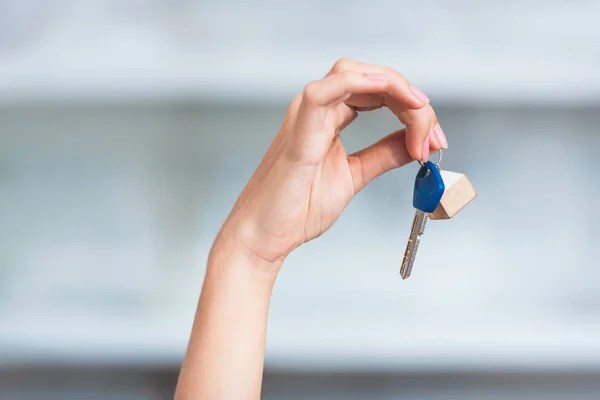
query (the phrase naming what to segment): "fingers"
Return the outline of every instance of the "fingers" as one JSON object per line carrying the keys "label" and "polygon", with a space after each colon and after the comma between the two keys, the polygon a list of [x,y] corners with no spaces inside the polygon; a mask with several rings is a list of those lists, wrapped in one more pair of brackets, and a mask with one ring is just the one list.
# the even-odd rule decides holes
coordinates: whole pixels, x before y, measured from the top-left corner
{"label": "fingers", "polygon": [[420,109],[429,103],[429,100],[425,94],[413,85],[401,74],[397,71],[391,68],[368,64],[363,63],[349,59],[344,58],[337,61],[332,68],[328,75],[335,74],[344,71],[354,71],[366,73],[379,73],[388,75],[390,78],[390,84],[386,92],[378,97],[371,96],[368,98],[358,96],[348,99],[348,104],[361,109],[363,108],[370,109],[387,105],[387,98],[393,99],[404,108],[415,109]]}
{"label": "fingers", "polygon": [[413,160],[409,154],[405,145],[405,139],[406,135],[405,129],[394,132],[368,147],[348,156],[348,163],[354,183],[355,194],[361,190],[371,181],[382,174],[395,168],[405,165]]}
{"label": "fingers", "polygon": [[302,103],[309,107],[323,107],[335,105],[342,103],[354,94],[376,94],[385,91],[388,86],[391,78],[386,74],[374,73],[366,73],[351,71],[341,71],[327,76],[321,80],[309,83],[305,88],[302,97]]}
{"label": "fingers", "polygon": [[321,80],[312,82],[306,86],[302,95],[301,110],[309,121],[308,113],[314,113],[315,108],[338,106],[344,106],[344,110],[339,110],[343,118],[337,121],[336,132],[356,118],[356,110],[370,110],[386,106],[391,110],[406,127],[406,145],[408,152],[412,158],[427,161],[430,148],[447,148],[447,142],[437,120],[435,113],[429,103],[429,99],[419,90],[412,85],[398,72],[390,68],[367,64],[347,59],[342,59],[335,63],[330,72]]}
{"label": "fingers", "polygon": [[413,158],[426,161],[430,152],[426,150],[430,147],[441,148],[447,147],[447,142],[439,125],[435,113],[429,103],[429,99],[421,91],[411,84],[407,80],[402,74],[390,68],[363,63],[348,59],[340,59],[334,65],[328,75],[350,70],[362,72],[371,72],[384,73],[390,76],[390,83],[385,93],[372,95],[356,94],[349,97],[344,103],[358,110],[365,111],[387,106],[407,128],[406,145],[409,153]]}
{"label": "fingers", "polygon": [[[327,152],[331,144],[331,140],[344,127],[356,117],[356,111],[343,104],[344,100],[354,94],[371,94],[384,92],[389,83],[389,77],[381,74],[371,74],[352,71],[342,71],[328,76],[318,81],[309,83],[305,88],[299,100],[298,112],[295,124],[295,136],[288,138],[292,155],[313,165],[319,162]],[[316,136],[315,132],[326,132],[328,136]],[[323,129],[324,125],[329,129]]]}
{"label": "fingers", "polygon": [[448,142],[444,133],[440,125],[435,112],[431,106],[428,106],[430,110],[431,114],[432,122],[432,128],[429,134],[430,140],[432,145],[430,146],[436,151],[440,149],[448,149]]}
{"label": "fingers", "polygon": [[419,110],[404,110],[398,118],[406,125],[406,147],[413,158],[424,161],[428,161],[429,149],[433,149],[437,150],[448,147],[448,143],[440,126],[436,115],[432,107],[429,105]]}
{"label": "fingers", "polygon": [[429,107],[431,123],[432,128],[431,129],[428,135],[429,136],[432,147],[442,148],[443,147],[443,143],[437,135],[434,129],[436,125],[440,125],[438,123],[437,117],[432,107]]}
{"label": "fingers", "polygon": [[408,152],[414,159],[427,161],[429,152],[427,150],[430,146],[431,142],[429,136],[429,134],[432,128],[432,122],[431,113],[427,107],[417,110],[409,110],[403,111],[398,118],[406,125],[406,134],[405,147],[407,148]]}
{"label": "fingers", "polygon": [[[407,129],[402,129],[392,133],[368,147],[348,156],[348,162],[353,180],[354,184],[355,193],[361,190],[370,182],[377,177],[393,169],[398,168],[413,161],[413,159],[408,151],[405,141],[408,136]],[[439,151],[441,147],[434,143],[430,138],[426,141],[429,147],[425,151],[427,154]]]}

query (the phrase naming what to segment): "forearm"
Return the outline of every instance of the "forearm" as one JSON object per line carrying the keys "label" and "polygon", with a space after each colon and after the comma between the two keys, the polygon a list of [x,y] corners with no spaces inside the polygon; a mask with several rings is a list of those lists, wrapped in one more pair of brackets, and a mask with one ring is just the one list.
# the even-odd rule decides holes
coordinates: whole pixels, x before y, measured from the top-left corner
{"label": "forearm", "polygon": [[256,257],[239,246],[233,238],[222,233],[215,242],[209,258],[206,275],[200,298],[188,348],[177,387],[176,400],[223,399],[259,399],[261,387],[269,303],[278,267]]}

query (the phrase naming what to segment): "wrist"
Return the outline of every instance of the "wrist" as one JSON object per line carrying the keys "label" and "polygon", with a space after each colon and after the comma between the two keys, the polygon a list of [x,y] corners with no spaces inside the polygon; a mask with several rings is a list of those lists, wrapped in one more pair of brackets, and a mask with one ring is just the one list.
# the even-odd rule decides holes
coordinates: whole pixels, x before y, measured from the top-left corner
{"label": "wrist", "polygon": [[209,257],[209,268],[213,265],[234,265],[238,268],[243,268],[268,278],[275,278],[285,258],[286,257],[266,257],[262,254],[256,251],[249,243],[246,236],[249,236],[248,229],[241,228],[239,225],[226,222],[219,232],[213,244]]}

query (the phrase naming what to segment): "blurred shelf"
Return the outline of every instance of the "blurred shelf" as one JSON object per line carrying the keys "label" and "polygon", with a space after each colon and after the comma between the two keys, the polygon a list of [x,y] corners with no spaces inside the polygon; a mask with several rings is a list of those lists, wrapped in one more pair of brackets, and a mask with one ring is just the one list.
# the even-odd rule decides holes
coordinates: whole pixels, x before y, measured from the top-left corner
{"label": "blurred shelf", "polygon": [[94,52],[93,58],[86,54],[79,54],[77,58],[70,58],[66,55],[56,55],[56,59],[34,58],[28,61],[0,64],[0,103],[59,102],[99,101],[104,102],[205,101],[247,101],[286,102],[302,90],[304,84],[323,75],[340,55],[346,55],[361,60],[370,60],[395,67],[426,91],[434,102],[448,102],[564,104],[579,104],[600,103],[600,69],[598,64],[584,64],[568,59],[536,58],[515,64],[509,54],[486,58],[471,54],[413,54],[408,62],[403,56],[392,56],[387,52],[313,51],[309,49],[291,54],[280,48],[264,53],[252,51],[215,52],[195,55],[170,55],[164,57],[113,52]]}

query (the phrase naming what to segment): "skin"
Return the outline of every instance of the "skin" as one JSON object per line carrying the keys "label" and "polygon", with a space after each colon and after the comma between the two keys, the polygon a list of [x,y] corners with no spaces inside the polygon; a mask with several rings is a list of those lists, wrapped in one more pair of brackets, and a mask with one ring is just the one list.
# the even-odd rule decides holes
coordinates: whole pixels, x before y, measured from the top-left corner
{"label": "skin", "polygon": [[[260,399],[268,313],[272,290],[279,270],[288,255],[299,246],[323,234],[338,218],[351,199],[371,181],[382,174],[417,159],[426,161],[430,153],[447,147],[447,142],[427,97],[394,69],[343,59],[338,61],[323,79],[309,83],[291,103],[284,121],[257,169],[243,190],[217,236],[209,255],[206,274],[187,350],[180,375],[175,396],[175,400],[220,399]],[[368,111],[386,106],[406,126],[366,148],[349,155],[345,151],[339,135],[342,130],[356,119],[358,111]]]}

